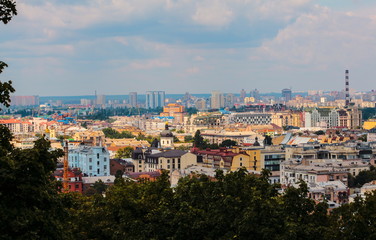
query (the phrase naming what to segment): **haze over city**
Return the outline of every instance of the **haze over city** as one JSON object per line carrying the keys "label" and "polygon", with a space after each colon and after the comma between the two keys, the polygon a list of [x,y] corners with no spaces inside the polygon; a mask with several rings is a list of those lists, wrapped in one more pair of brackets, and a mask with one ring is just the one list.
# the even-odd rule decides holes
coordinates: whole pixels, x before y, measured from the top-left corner
{"label": "haze over city", "polygon": [[330,1],[291,0],[249,1],[234,0],[180,1],[167,0],[107,1],[94,0],[86,1],[28,0],[17,2],[18,16],[6,25],[1,25],[0,50],[3,60],[11,66],[3,73],[3,79],[13,79],[17,95],[31,95],[52,96],[93,94],[95,90],[102,94],[126,94],[131,91],[163,90],[169,93],[208,93],[214,90],[238,93],[242,88],[251,89],[257,88],[262,92],[279,92],[284,88],[290,88],[294,91],[314,89],[343,90],[344,69],[350,69],[351,88],[358,90],[367,90],[376,88],[374,81],[375,70],[371,63],[375,61],[375,19],[376,1],[363,1],[342,0]]}

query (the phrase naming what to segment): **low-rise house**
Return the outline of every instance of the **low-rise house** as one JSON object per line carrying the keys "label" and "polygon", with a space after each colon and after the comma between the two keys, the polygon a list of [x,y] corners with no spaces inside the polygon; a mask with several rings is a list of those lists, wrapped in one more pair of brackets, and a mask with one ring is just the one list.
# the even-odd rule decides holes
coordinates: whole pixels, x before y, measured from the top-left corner
{"label": "low-rise house", "polygon": [[[69,168],[68,171],[67,176],[68,174],[68,191],[71,192],[77,192],[82,193],[83,191],[83,187],[82,172],[77,168]],[[60,167],[59,169],[58,167],[54,173],[54,177],[59,181],[63,181],[63,172],[64,174],[63,168]]]}

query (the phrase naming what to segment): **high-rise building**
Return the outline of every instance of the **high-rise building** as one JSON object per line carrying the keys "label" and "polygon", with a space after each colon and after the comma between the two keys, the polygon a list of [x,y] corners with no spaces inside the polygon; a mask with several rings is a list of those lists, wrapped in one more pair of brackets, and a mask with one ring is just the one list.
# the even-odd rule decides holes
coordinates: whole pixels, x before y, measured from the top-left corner
{"label": "high-rise building", "polygon": [[213,91],[211,97],[211,109],[219,109],[224,107],[224,97],[222,93],[218,91]]}
{"label": "high-rise building", "polygon": [[286,89],[288,88],[282,90],[282,96],[283,100],[287,102],[291,100],[292,98],[292,93],[291,89]]}
{"label": "high-rise building", "polygon": [[104,95],[96,95],[96,104],[99,105],[105,105],[106,103],[106,96]]}
{"label": "high-rise building", "polygon": [[159,107],[164,107],[165,103],[165,92],[163,91],[149,91],[147,92],[146,93],[146,102],[145,104],[146,108],[151,109]]}
{"label": "high-rise building", "polygon": [[230,93],[228,93],[225,98],[225,107],[227,107],[232,108],[234,105],[234,98],[235,100],[234,94]]}
{"label": "high-rise building", "polygon": [[256,101],[260,100],[260,96],[259,91],[258,89],[253,89],[255,90],[251,90],[250,93],[250,97],[253,97],[255,100]]}
{"label": "high-rise building", "polygon": [[246,92],[243,88],[240,93],[240,101],[243,102],[245,97],[246,97]]}
{"label": "high-rise building", "polygon": [[132,107],[137,107],[137,100],[138,102],[137,97],[137,92],[130,92],[129,95],[129,103],[131,106]]}

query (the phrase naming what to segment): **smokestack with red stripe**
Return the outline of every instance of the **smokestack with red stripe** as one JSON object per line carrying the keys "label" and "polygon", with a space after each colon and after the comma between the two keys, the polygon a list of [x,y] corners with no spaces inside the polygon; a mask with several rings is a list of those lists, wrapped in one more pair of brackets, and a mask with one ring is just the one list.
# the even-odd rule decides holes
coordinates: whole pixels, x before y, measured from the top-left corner
{"label": "smokestack with red stripe", "polygon": [[349,70],[346,70],[345,73],[345,93],[346,95],[345,102],[346,100],[345,105],[346,107],[349,106],[350,102],[349,84]]}

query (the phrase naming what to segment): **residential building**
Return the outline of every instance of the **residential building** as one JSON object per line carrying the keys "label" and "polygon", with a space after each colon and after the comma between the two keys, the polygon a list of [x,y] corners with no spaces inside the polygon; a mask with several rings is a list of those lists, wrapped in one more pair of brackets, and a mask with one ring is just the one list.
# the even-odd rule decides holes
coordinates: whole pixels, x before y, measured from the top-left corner
{"label": "residential building", "polygon": [[229,116],[229,123],[242,123],[250,125],[267,125],[271,123],[272,117],[271,119],[271,114],[263,113],[259,113],[249,112],[247,113],[231,113]]}
{"label": "residential building", "polygon": [[137,92],[130,92],[129,95],[128,100],[129,98],[129,105],[132,107],[138,107],[138,101]]}
{"label": "residential building", "polygon": [[91,146],[80,145],[78,148],[73,149],[69,149],[68,157],[70,168],[79,168],[85,176],[106,176],[110,174],[110,155],[108,151],[105,147]]}
{"label": "residential building", "polygon": [[211,95],[211,109],[218,109],[223,108],[225,103],[223,94],[221,92],[217,91],[213,91]]}
{"label": "residential building", "polygon": [[165,92],[163,91],[149,91],[147,92],[146,93],[146,100],[145,107],[148,109],[152,109],[165,106]]}

